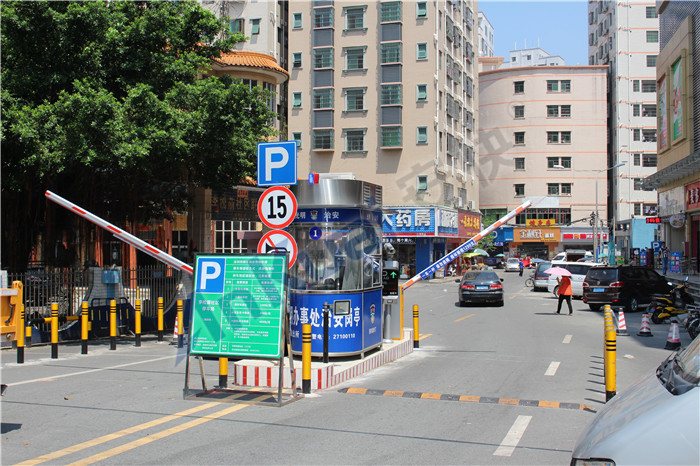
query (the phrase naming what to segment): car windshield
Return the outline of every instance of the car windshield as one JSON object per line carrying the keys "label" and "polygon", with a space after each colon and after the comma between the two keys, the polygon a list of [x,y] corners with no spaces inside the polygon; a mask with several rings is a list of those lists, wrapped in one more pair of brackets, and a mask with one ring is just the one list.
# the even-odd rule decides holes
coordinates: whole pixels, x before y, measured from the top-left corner
{"label": "car windshield", "polygon": [[616,280],[617,276],[617,269],[605,269],[591,268],[588,273],[588,278],[593,280],[604,281],[612,281]]}
{"label": "car windshield", "polygon": [[698,385],[700,378],[700,338],[696,338],[690,345],[677,354],[676,362],[679,372],[683,379],[692,384]]}
{"label": "car windshield", "polygon": [[498,276],[494,272],[488,271],[467,271],[464,276],[464,280],[468,281],[473,280],[487,281],[490,280],[498,280]]}
{"label": "car windshield", "polygon": [[519,261],[518,259],[512,258],[507,260],[508,263],[518,263]]}

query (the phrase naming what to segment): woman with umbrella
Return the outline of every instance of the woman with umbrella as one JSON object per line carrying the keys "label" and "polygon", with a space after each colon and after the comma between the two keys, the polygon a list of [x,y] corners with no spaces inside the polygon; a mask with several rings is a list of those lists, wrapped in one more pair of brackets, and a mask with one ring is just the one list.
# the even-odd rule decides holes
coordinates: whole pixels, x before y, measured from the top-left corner
{"label": "woman with umbrella", "polygon": [[569,310],[569,315],[573,315],[571,300],[573,292],[572,293],[571,278],[570,280],[571,273],[566,269],[559,267],[554,267],[546,270],[545,273],[551,275],[557,275],[558,291],[558,304],[556,314],[560,314],[561,307],[564,300],[566,300]]}

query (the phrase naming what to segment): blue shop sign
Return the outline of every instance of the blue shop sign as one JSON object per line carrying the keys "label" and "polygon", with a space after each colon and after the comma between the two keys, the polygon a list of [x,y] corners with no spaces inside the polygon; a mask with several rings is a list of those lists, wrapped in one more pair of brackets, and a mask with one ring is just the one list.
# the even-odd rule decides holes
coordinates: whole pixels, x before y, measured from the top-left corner
{"label": "blue shop sign", "polygon": [[354,223],[362,220],[366,223],[378,225],[381,220],[382,211],[376,210],[372,211],[363,209],[345,208],[315,208],[311,209],[298,209],[294,222],[301,223]]}
{"label": "blue shop sign", "polygon": [[514,241],[513,227],[502,227],[498,229],[497,228],[496,232],[496,237],[493,241],[502,243],[507,242],[509,243]]}
{"label": "blue shop sign", "polygon": [[403,208],[391,208],[391,213],[384,212],[382,225],[384,235],[402,236],[403,235],[416,235],[420,234],[433,236],[436,230],[435,223],[435,209],[431,207],[415,208]]}

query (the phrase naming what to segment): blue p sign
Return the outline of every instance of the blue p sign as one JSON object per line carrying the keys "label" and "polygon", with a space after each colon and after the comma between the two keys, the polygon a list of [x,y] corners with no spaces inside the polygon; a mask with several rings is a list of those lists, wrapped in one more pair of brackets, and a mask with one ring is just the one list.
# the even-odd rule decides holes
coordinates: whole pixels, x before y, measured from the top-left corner
{"label": "blue p sign", "polygon": [[196,269],[196,291],[208,293],[223,293],[224,287],[225,258],[198,257]]}
{"label": "blue p sign", "polygon": [[296,153],[297,145],[296,141],[281,141],[283,142],[263,143],[258,143],[258,176],[257,180],[259,186],[270,186],[293,185],[297,185],[297,158]]}

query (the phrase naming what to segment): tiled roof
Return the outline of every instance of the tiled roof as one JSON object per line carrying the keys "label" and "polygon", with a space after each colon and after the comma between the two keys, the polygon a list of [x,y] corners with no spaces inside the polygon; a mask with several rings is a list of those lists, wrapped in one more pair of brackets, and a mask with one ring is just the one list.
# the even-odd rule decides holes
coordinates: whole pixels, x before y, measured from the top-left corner
{"label": "tiled roof", "polygon": [[275,72],[282,73],[288,78],[289,74],[284,68],[280,67],[272,56],[262,53],[246,51],[232,51],[222,53],[220,57],[212,59],[218,64],[223,66],[246,67],[269,70]]}

